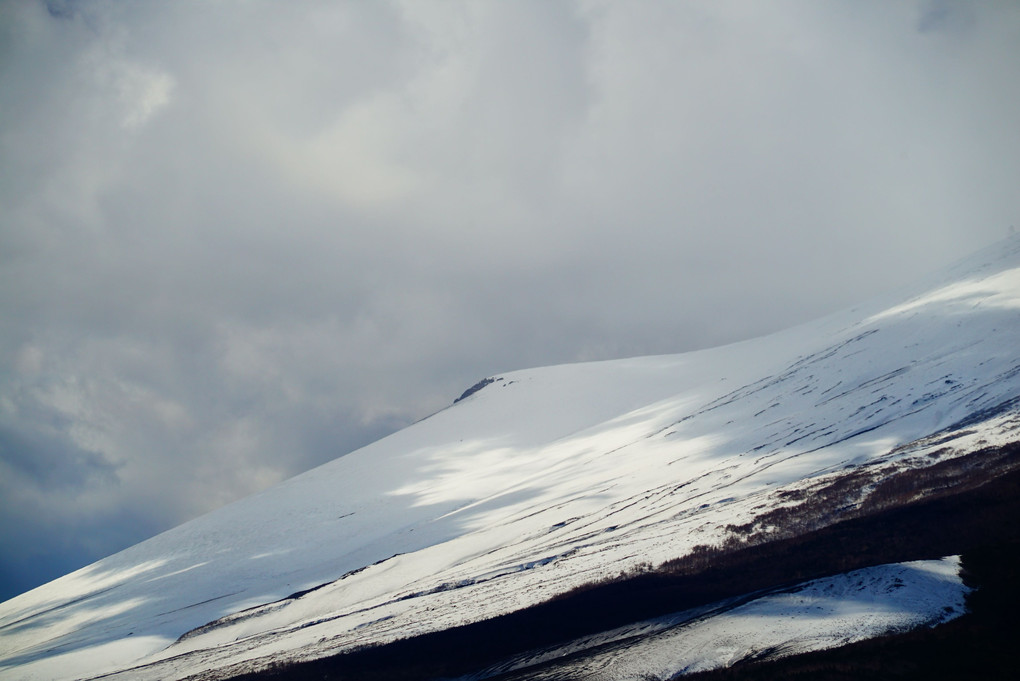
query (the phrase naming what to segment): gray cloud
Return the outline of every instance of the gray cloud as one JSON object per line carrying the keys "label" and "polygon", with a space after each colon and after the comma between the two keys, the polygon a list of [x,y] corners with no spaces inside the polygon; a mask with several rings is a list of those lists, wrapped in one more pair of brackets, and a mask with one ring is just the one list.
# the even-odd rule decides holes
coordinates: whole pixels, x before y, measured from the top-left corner
{"label": "gray cloud", "polygon": [[947,32],[964,33],[974,27],[976,16],[975,10],[970,4],[956,0],[931,0],[921,5],[918,15],[917,28],[922,33],[943,31]]}
{"label": "gray cloud", "polygon": [[0,454],[3,597],[358,447],[444,406],[482,376],[526,366],[695,349],[772,331],[862,300],[1005,235],[1018,213],[1020,86],[1017,81],[1020,10],[1007,3],[721,3],[487,2],[116,3],[9,2],[0,4]]}

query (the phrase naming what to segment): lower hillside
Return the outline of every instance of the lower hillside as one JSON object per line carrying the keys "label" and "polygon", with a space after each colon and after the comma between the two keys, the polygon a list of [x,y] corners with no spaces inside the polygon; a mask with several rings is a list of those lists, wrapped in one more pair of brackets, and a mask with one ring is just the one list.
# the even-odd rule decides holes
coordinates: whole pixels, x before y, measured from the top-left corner
{"label": "lower hillside", "polygon": [[[833,670],[828,678],[862,678],[874,666],[923,678],[931,665],[923,661],[933,648],[957,661],[955,669],[968,665],[966,650],[981,638],[982,670],[1019,672],[1020,667],[997,642],[1016,638],[1016,568],[1020,533],[1020,443],[1009,443],[883,477],[881,467],[856,469],[802,495],[779,513],[774,510],[743,526],[731,527],[731,537],[721,546],[703,547],[688,556],[613,579],[587,585],[540,605],[482,622],[310,662],[281,666],[235,679],[435,679],[469,675],[475,679],[583,678],[572,674],[585,659],[607,654],[603,646],[540,665],[499,673],[514,656],[628,624],[733,597],[875,565],[962,554],[966,580],[977,589],[968,602],[972,613],[938,628],[864,642],[836,650],[711,672],[722,678],[778,678],[817,673],[822,667]],[[890,660],[900,656],[919,662],[888,666]]]}
{"label": "lower hillside", "polygon": [[[690,681],[769,681],[807,678],[819,681],[842,681],[848,679],[868,679],[872,681],[926,681],[972,679],[1012,681],[1020,676],[1020,663],[1017,658],[1016,645],[1020,638],[1020,543],[1014,541],[984,545],[963,555],[964,574],[970,585],[977,588],[967,599],[969,615],[932,629],[925,628],[864,641],[840,648],[767,661],[751,663],[687,676]],[[1014,517],[1003,521],[1015,523],[1020,519]]]}

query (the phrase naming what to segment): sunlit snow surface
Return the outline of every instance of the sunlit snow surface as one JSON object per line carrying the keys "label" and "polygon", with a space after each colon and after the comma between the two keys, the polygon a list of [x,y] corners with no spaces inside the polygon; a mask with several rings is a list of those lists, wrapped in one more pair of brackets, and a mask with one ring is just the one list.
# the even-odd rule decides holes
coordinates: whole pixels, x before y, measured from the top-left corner
{"label": "sunlit snow surface", "polygon": [[[746,522],[778,501],[775,493],[865,462],[923,460],[937,445],[900,446],[949,428],[942,440],[960,452],[1017,439],[1020,386],[1020,239],[1009,240],[936,277],[916,290],[765,338],[701,352],[509,372],[463,401],[413,426],[259,494],[218,510],[0,605],[0,679],[87,678],[127,669],[113,678],[170,679],[209,669],[236,670],[278,659],[302,659],[469,622],[538,602],[586,581],[621,571],[641,561],[660,562],[722,538],[725,524]],[[287,596],[321,586],[297,599]]]}

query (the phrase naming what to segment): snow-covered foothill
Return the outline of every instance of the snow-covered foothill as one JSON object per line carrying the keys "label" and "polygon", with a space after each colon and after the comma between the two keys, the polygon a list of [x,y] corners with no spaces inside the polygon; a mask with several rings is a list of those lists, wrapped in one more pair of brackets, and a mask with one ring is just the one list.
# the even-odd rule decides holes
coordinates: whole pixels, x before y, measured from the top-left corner
{"label": "snow-covered foothill", "polygon": [[[459,681],[479,681],[495,674],[528,669],[527,677],[534,681],[557,678],[582,678],[594,681],[641,681],[652,678],[667,679],[683,674],[729,666],[744,660],[770,659],[844,645],[872,637],[921,626],[933,626],[963,615],[968,588],[962,582],[958,555],[937,560],[915,561],[867,568],[744,599],[736,599],[635,624],[520,657]],[[538,666],[568,656],[567,661],[550,669]]]}

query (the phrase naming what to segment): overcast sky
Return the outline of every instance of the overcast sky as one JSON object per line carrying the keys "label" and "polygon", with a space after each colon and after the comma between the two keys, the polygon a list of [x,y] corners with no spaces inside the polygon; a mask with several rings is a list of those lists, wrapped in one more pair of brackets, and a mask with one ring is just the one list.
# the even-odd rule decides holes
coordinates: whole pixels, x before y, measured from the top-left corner
{"label": "overcast sky", "polygon": [[60,575],[205,512],[359,447],[444,406],[481,377],[530,366],[697,349],[767,333],[861,301],[1005,236],[1020,214],[1020,3],[927,1],[497,2],[133,2],[0,0],[0,600]]}

